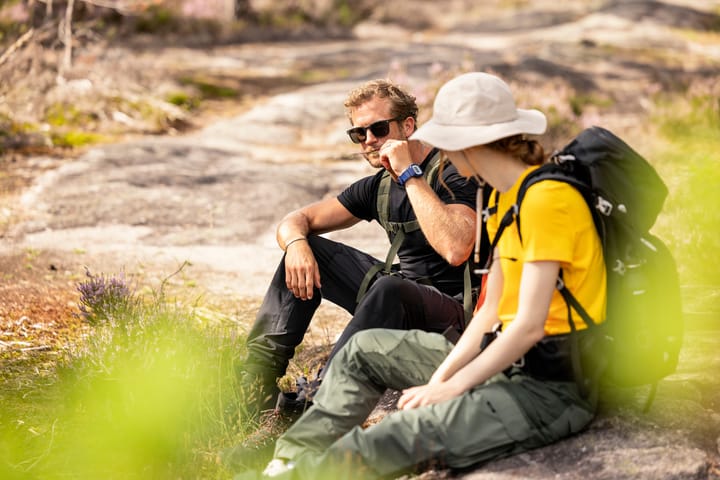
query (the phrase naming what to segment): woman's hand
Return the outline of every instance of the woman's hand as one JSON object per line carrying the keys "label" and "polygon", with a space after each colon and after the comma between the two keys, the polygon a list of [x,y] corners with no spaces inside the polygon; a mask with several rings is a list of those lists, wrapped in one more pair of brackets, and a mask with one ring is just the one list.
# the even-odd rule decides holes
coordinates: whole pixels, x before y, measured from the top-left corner
{"label": "woman's hand", "polygon": [[423,406],[440,403],[458,396],[463,392],[459,390],[450,382],[433,382],[425,385],[413,387],[403,390],[403,393],[398,401],[398,408],[402,410],[407,410]]}

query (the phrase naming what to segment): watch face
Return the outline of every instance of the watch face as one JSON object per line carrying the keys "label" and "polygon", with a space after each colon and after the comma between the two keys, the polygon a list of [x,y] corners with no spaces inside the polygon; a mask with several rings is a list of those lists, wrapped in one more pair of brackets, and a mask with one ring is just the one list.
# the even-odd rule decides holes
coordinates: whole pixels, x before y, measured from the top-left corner
{"label": "watch face", "polygon": [[422,175],[422,170],[418,165],[414,164],[412,164],[411,166],[413,174],[416,175]]}

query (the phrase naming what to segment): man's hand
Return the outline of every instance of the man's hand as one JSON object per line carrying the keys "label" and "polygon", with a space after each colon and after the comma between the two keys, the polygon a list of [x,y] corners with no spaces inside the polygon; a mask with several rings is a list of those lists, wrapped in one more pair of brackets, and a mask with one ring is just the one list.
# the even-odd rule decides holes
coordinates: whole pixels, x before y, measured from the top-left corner
{"label": "man's hand", "polygon": [[382,165],[392,176],[396,182],[398,177],[412,163],[412,159],[409,142],[405,140],[400,140],[388,139],[382,146],[379,151],[380,159]]}
{"label": "man's hand", "polygon": [[308,242],[303,240],[294,242],[286,248],[285,263],[286,285],[296,298],[304,300],[313,299],[314,287],[321,288],[319,267]]}

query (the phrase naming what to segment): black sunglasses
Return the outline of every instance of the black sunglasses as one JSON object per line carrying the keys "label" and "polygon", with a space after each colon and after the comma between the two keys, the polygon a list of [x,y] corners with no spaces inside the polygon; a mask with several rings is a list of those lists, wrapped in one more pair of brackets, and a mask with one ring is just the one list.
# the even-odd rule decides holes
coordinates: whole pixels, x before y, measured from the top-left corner
{"label": "black sunglasses", "polygon": [[367,129],[377,138],[382,138],[388,135],[390,130],[390,122],[397,121],[401,119],[400,117],[378,121],[366,127],[355,127],[346,131],[352,142],[358,144],[365,141],[367,138]]}

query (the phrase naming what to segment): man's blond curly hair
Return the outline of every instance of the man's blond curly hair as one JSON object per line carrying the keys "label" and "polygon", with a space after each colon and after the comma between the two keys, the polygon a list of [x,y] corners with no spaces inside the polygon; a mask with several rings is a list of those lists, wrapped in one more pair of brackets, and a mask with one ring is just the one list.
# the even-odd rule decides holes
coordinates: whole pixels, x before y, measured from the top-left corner
{"label": "man's blond curly hair", "polygon": [[374,98],[386,98],[390,100],[391,104],[391,114],[394,118],[403,119],[409,117],[413,117],[417,123],[418,108],[415,97],[407,92],[402,88],[388,80],[380,79],[368,81],[368,82],[350,92],[344,104],[348,118],[352,123],[351,111],[370,100]]}

